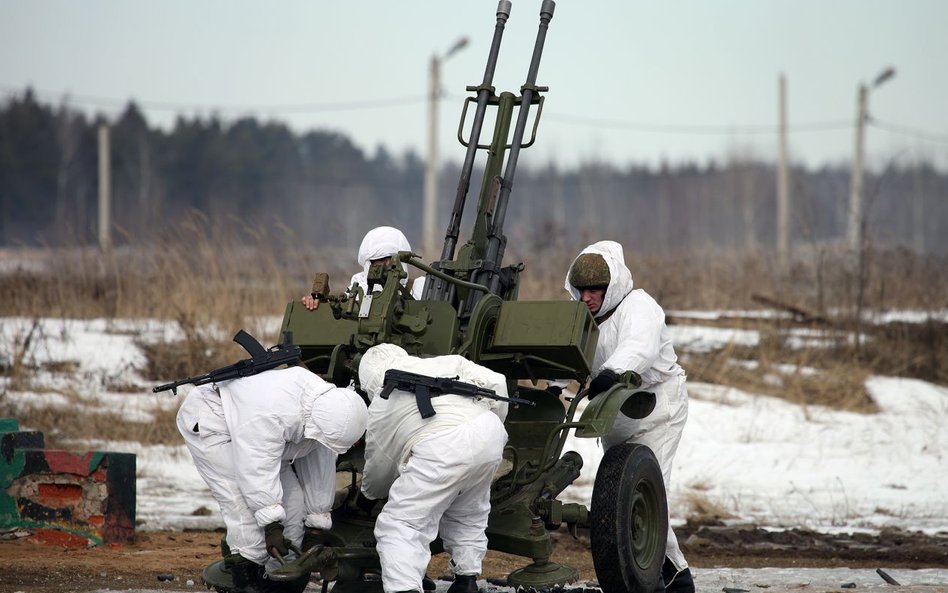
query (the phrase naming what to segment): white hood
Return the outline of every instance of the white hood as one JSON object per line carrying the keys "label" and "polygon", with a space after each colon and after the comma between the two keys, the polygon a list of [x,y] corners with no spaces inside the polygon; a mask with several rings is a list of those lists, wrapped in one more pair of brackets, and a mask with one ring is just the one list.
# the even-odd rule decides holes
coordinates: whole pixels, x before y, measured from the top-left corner
{"label": "white hood", "polygon": [[372,260],[389,257],[400,251],[411,251],[411,245],[400,229],[388,226],[380,226],[369,231],[362,240],[358,253],[358,263],[367,273]]}
{"label": "white hood", "polygon": [[369,349],[362,356],[359,366],[359,381],[362,388],[367,394],[371,402],[378,396],[382,389],[384,380],[384,375],[387,370],[406,360],[409,356],[403,348],[392,344],[380,344]]}
{"label": "white hood", "polygon": [[[625,264],[623,249],[621,245],[615,241],[605,240],[590,245],[583,249],[579,255],[587,253],[593,253],[602,256],[608,266],[610,274],[610,282],[600,309],[594,316],[598,318],[613,310],[633,289],[633,280],[632,273]],[[565,288],[574,300],[580,300],[580,293],[569,281],[572,269],[576,259],[574,259],[566,273]]]}
{"label": "white hood", "polygon": [[317,441],[338,454],[344,453],[361,438],[365,431],[367,420],[367,408],[361,397],[352,390],[335,387],[315,398],[309,417],[305,420],[304,437]]}

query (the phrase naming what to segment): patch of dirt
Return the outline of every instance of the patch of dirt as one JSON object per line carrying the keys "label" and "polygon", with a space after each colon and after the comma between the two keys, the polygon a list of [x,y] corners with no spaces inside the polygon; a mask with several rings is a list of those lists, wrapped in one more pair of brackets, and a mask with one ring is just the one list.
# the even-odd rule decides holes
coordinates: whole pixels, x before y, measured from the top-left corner
{"label": "patch of dirt", "polygon": [[[63,593],[110,589],[139,589],[179,591],[193,585],[197,592],[204,591],[200,575],[204,567],[220,557],[219,544],[222,532],[208,531],[140,532],[134,543],[81,549],[34,543],[26,539],[0,540],[0,557],[4,566],[0,573],[0,592]],[[852,534],[824,534],[798,529],[774,532],[747,525],[689,524],[675,530],[697,579],[702,567],[758,568],[762,567],[863,568],[948,568],[948,532],[930,536],[921,533],[896,530],[884,531],[878,535]],[[589,550],[588,531],[580,530],[576,539],[562,529],[554,533],[555,544],[553,560],[576,567],[583,581],[596,580]],[[509,572],[527,563],[524,558],[490,551],[485,562],[484,577],[502,579]],[[447,557],[442,554],[433,558],[428,572],[434,579],[447,574]]]}

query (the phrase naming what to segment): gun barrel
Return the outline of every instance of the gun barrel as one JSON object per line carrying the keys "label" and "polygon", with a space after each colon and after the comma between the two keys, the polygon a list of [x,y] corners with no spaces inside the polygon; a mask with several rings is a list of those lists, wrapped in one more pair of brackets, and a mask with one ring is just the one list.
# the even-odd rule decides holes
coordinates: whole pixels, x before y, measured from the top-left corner
{"label": "gun barrel", "polygon": [[153,388],[153,393],[170,390],[175,395],[177,387],[187,384],[199,385],[211,381],[210,374],[205,374],[199,376],[191,377],[165,384],[157,386]]}
{"label": "gun barrel", "polygon": [[[544,0],[540,12],[540,22],[526,81],[522,88],[521,103],[496,206],[492,220],[485,260],[496,263],[495,269],[483,269],[474,281],[487,285],[495,295],[499,289],[500,277],[496,270],[499,269],[503,256],[504,240],[502,232],[507,206],[512,189],[517,165],[529,116],[530,107],[538,89],[536,81],[546,36],[555,7],[555,0]],[[475,295],[473,302],[480,296]]]}
{"label": "gun barrel", "polygon": [[[512,7],[510,0],[500,0],[497,7],[495,28],[481,85],[477,88],[477,102],[469,140],[459,180],[454,204],[446,233],[440,261],[452,260],[458,240],[461,218],[469,188],[478,145],[489,99],[493,92],[492,84],[504,30]],[[443,300],[449,287],[442,279],[430,278],[426,283],[424,295],[425,299]]]}

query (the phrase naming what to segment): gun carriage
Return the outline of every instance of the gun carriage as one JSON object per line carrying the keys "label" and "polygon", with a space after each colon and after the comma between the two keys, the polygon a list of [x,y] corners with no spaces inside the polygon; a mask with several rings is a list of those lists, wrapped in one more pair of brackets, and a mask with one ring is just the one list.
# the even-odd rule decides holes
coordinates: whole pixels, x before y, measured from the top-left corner
{"label": "gun carriage", "polygon": [[[318,273],[312,293],[322,303],[314,312],[293,301],[286,306],[281,331],[291,332],[306,367],[337,385],[346,386],[358,381],[359,356],[376,343],[394,343],[416,356],[458,354],[507,376],[510,395],[530,403],[511,405],[506,422],[509,441],[504,454],[506,472],[494,479],[491,497],[492,509],[487,530],[488,548],[525,557],[530,562],[508,575],[510,585],[527,590],[566,584],[579,578],[576,569],[554,562],[551,532],[561,526],[589,528],[597,579],[605,593],[652,591],[659,581],[668,526],[667,507],[661,472],[653,454],[645,446],[621,445],[610,449],[599,464],[590,506],[560,501],[557,497],[579,477],[583,459],[576,451],[563,452],[569,431],[582,438],[598,438],[608,433],[619,413],[644,418],[654,405],[654,395],[638,390],[640,382],[634,373],[626,373],[617,385],[590,401],[582,386],[574,398],[565,400],[538,385],[544,380],[570,380],[586,385],[599,334],[595,321],[582,302],[518,300],[519,277],[524,264],[502,265],[507,239],[503,227],[520,151],[534,144],[547,88],[536,84],[541,55],[554,8],[553,0],[542,0],[539,28],[525,83],[518,94],[495,91],[492,82],[511,2],[500,0],[484,77],[465,101],[457,135],[466,152],[440,258],[429,265],[411,252],[399,252],[388,265],[369,268],[367,292],[355,284],[342,295],[329,294],[327,275]],[[380,568],[373,537],[374,513],[356,504],[364,449],[358,445],[337,460],[338,491],[332,529],[326,532],[324,544],[270,574],[272,578],[299,581],[300,570],[320,570],[336,593],[382,589],[364,578]],[[470,239],[459,247],[460,225],[477,155],[487,154]],[[402,263],[426,273],[423,297],[415,301],[400,281],[407,276]],[[495,113],[491,141],[482,144],[481,137],[488,109]],[[536,111],[529,140],[523,142],[533,107]],[[465,120],[473,112],[468,138],[463,137]],[[211,566],[209,583],[221,577]],[[437,539],[432,552],[441,551]]]}

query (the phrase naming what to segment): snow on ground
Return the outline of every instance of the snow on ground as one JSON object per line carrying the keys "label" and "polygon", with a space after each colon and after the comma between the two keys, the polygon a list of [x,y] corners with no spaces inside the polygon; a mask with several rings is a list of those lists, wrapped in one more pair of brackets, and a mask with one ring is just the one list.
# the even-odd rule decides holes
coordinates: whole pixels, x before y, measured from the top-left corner
{"label": "snow on ground", "polygon": [[[948,530],[948,430],[948,389],[920,381],[876,376],[869,379],[866,387],[881,410],[876,414],[859,414],[812,406],[805,408],[777,399],[710,384],[690,383],[690,415],[675,461],[669,499],[674,521],[683,521],[696,497],[712,503],[739,521],[772,528],[805,527],[822,531],[872,531],[889,526],[931,533]],[[8,391],[9,377],[0,377],[0,391],[13,406],[65,406],[85,412],[107,409],[140,421],[150,420],[154,411],[177,408],[185,392],[151,394],[151,383],[141,378],[136,370],[145,362],[137,343],[170,338],[176,328],[153,320],[78,320],[40,319],[25,361],[31,364],[72,361],[76,366],[64,373],[39,372],[35,391]],[[143,530],[221,527],[214,501],[194,468],[184,446],[144,446],[138,443],[102,440],[75,443],[75,450],[93,449],[136,453],[138,472],[137,513]],[[698,326],[674,327],[680,350],[716,347],[727,341],[755,344],[756,333]],[[570,438],[564,450],[580,451],[586,463],[580,479],[564,492],[563,500],[588,503],[601,450],[598,440]],[[1,318],[0,323],[0,366],[10,364],[35,321],[27,318]],[[23,426],[27,429],[50,431],[56,427]],[[129,385],[141,387],[138,393],[126,393]],[[122,392],[111,392],[112,385],[124,385]],[[206,515],[194,513],[202,507],[212,512]]]}
{"label": "snow on ground", "polygon": [[[948,429],[943,422],[948,415],[948,389],[909,379],[871,377],[866,386],[882,411],[870,415],[838,411],[816,406],[804,408],[779,399],[708,384],[690,384],[689,419],[675,459],[669,500],[673,517],[681,521],[688,514],[690,497],[701,497],[734,516],[734,521],[751,522],[767,527],[805,527],[820,531],[874,531],[884,527],[899,527],[931,533],[948,530]],[[564,494],[563,499],[589,503],[596,466],[603,452],[594,440],[570,438],[564,450],[578,450],[587,462],[579,479]]]}

